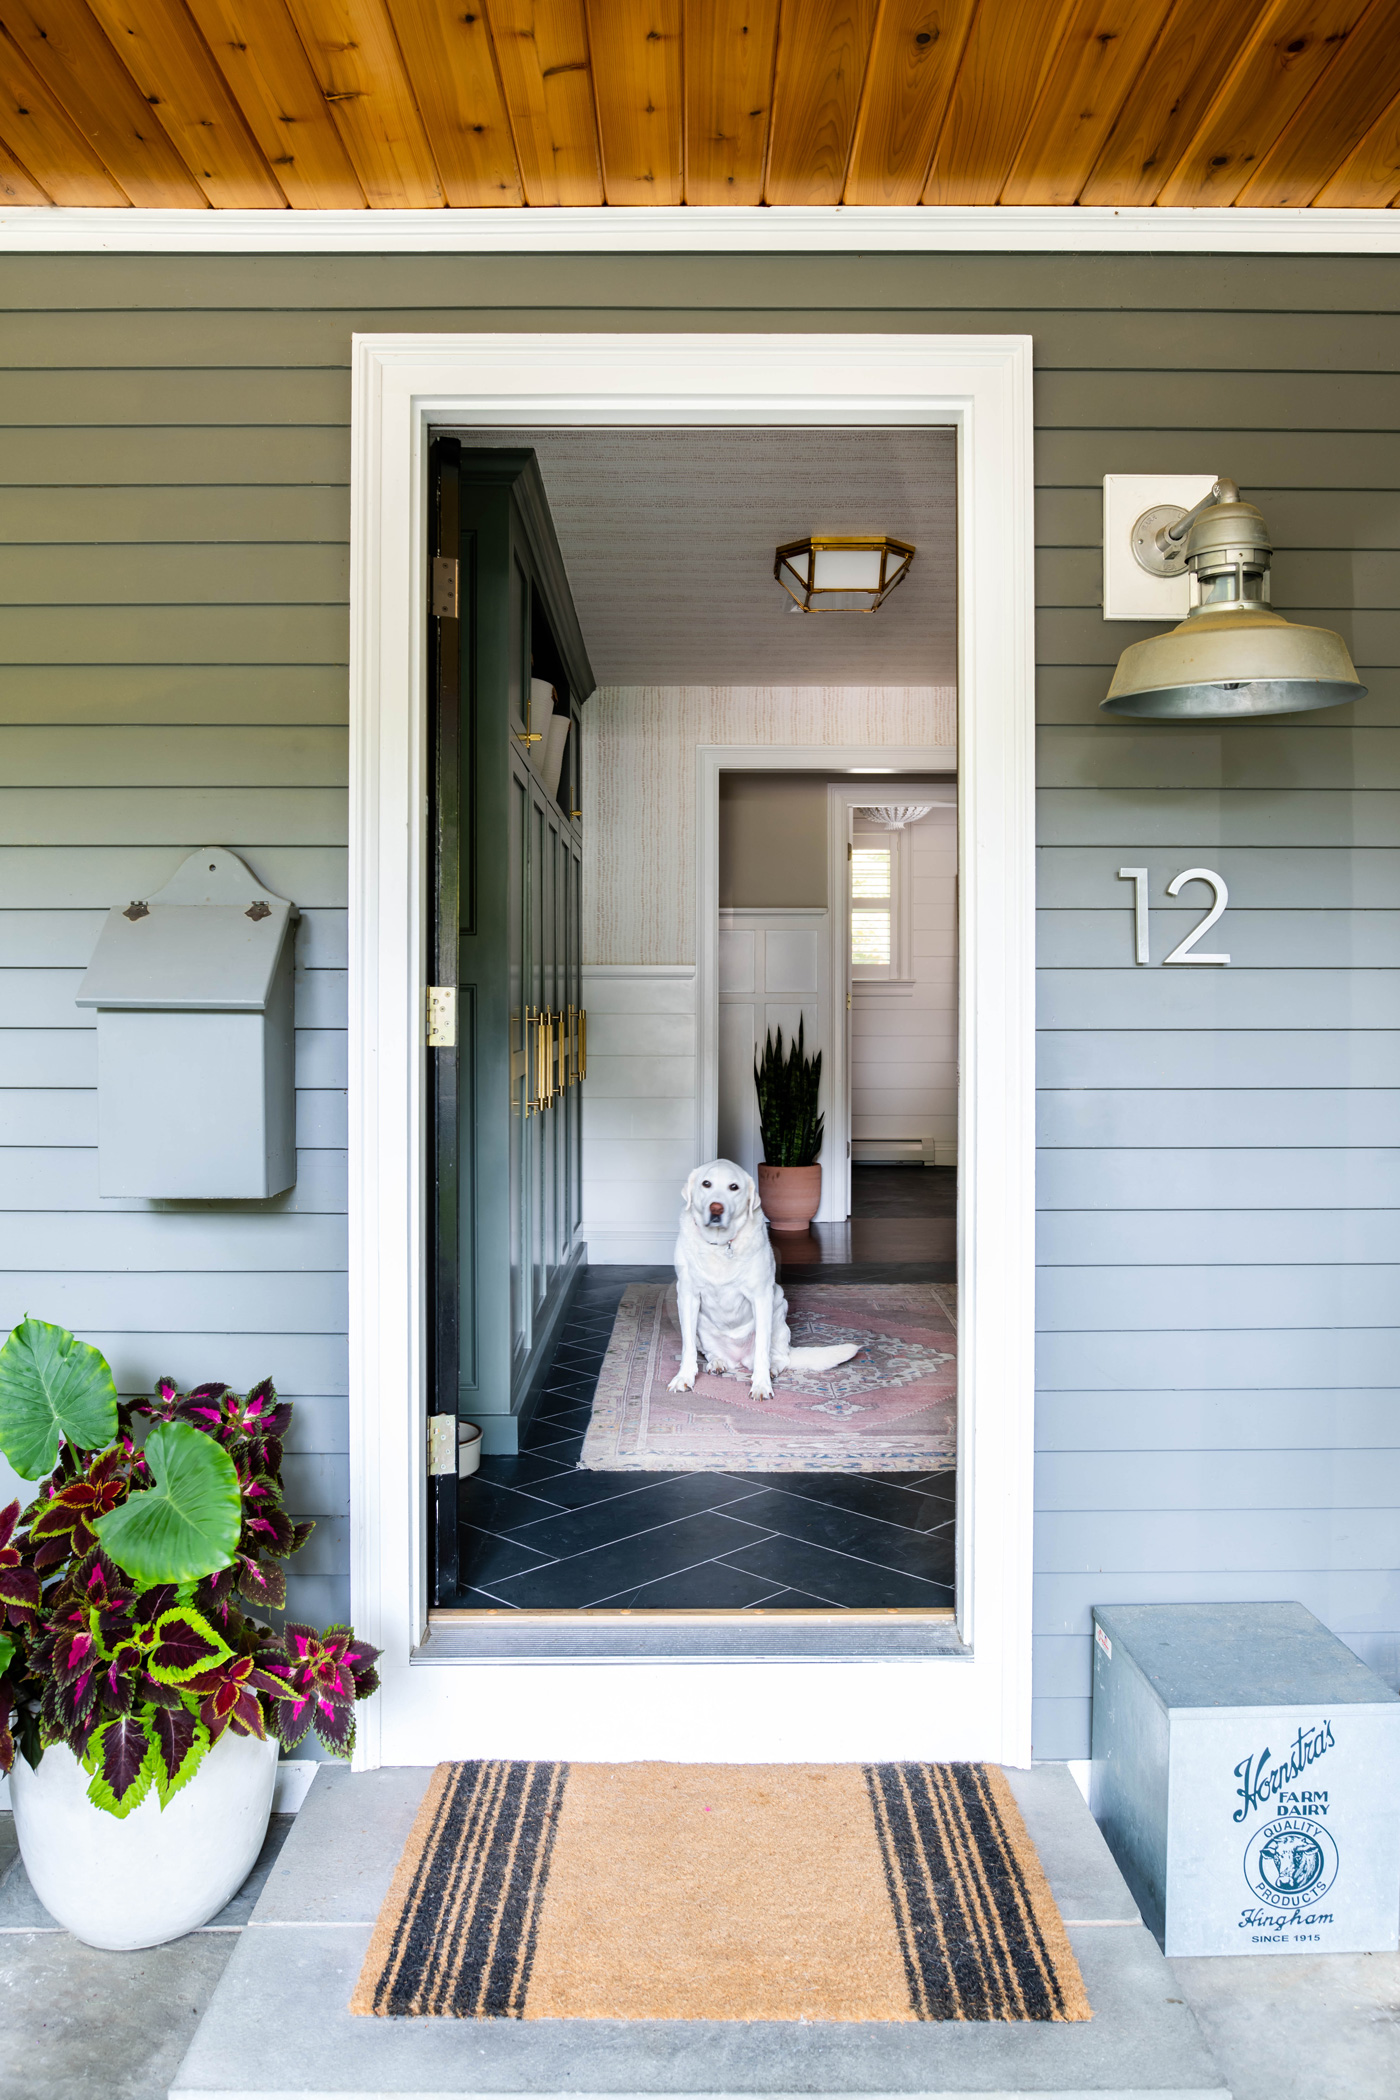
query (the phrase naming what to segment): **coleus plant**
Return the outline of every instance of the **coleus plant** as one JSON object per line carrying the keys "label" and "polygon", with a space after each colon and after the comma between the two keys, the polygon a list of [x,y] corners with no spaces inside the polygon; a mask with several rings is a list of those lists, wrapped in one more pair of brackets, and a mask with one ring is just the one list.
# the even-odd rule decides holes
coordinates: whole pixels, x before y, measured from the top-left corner
{"label": "coleus plant", "polygon": [[9,1772],[17,1750],[34,1766],[50,1745],[67,1744],[89,1775],[89,1800],[122,1818],[154,1790],[163,1808],[227,1729],[296,1748],[313,1733],[329,1752],[346,1757],[354,1746],[354,1704],[376,1689],[375,1651],[345,1627],[272,1626],[251,1612],[285,1607],[284,1559],[299,1550],[314,1527],[287,1517],[281,1477],[283,1443],[293,1410],[266,1379],[243,1396],[218,1383],[182,1392],[163,1378],[150,1398],[122,1402],[104,1357],[61,1327],[26,1318],[0,1350],[0,1449],[20,1475],[42,1482],[33,1502],[0,1509],[0,1771]]}

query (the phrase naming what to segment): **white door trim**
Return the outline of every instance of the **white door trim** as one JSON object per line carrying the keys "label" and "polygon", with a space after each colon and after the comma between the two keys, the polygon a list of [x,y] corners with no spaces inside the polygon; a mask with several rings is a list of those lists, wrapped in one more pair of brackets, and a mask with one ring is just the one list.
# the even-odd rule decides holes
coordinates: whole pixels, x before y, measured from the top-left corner
{"label": "white door trim", "polygon": [[[876,766],[903,772],[956,772],[957,752],[953,747],[888,746],[699,746],[697,750],[696,869],[696,1013],[700,1158],[712,1158],[718,1151],[719,1049],[718,951],[720,775],[726,771],[820,772]],[[826,1154],[830,1170],[825,1178],[819,1220],[844,1220],[848,1211],[849,1171],[841,1189],[834,1166],[844,1158],[849,1136],[848,1032],[845,1027],[844,996],[844,889],[837,888],[841,847],[834,845],[830,794],[828,804],[827,994],[831,1004],[826,1055]],[[863,790],[867,799],[877,790],[869,785]]]}
{"label": "white door trim", "polygon": [[[830,782],[827,797],[828,932],[831,946],[830,981],[832,1005],[832,1040],[840,1046],[832,1068],[832,1104],[829,1112],[833,1134],[845,1147],[841,1217],[849,1215],[851,1156],[850,1009],[845,1005],[850,989],[848,930],[849,890],[846,849],[849,842],[852,810],[895,792],[903,800],[908,783],[882,789],[877,781],[858,786]],[[956,775],[956,751],[938,751],[930,770]],[[903,940],[907,943],[907,926],[909,870],[905,860],[900,877],[905,887]],[[942,792],[945,799],[956,800],[955,778]],[[833,1160],[842,1161],[843,1155],[833,1143]],[[909,799],[919,799],[911,789]]]}
{"label": "white door trim", "polygon": [[[1026,1763],[1030,1754],[1033,1365],[1033,954],[1032,343],[1026,336],[506,334],[356,336],[352,388],[350,1046],[350,1447],[352,1608],[357,1629],[382,1649],[382,1691],[363,1714],[356,1754],[360,1767],[465,1756],[810,1758],[967,1757]],[[960,1620],[966,1656],[888,1661],[431,1665],[414,1660],[427,1623],[423,1241],[426,448],[431,423],[453,424],[956,423],[962,432],[959,577],[964,1209]],[[769,752],[745,762],[793,764],[792,752]],[[713,942],[718,914],[703,914],[697,933]],[[699,775],[717,798],[718,769]]]}

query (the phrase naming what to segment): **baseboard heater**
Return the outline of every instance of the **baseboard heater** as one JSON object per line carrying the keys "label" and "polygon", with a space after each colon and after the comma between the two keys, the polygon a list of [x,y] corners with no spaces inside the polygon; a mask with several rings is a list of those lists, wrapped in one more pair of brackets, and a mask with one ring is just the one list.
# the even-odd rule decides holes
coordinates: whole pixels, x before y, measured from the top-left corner
{"label": "baseboard heater", "polygon": [[957,1147],[955,1141],[934,1140],[931,1155],[922,1138],[853,1138],[851,1142],[851,1159],[853,1164],[903,1164],[956,1167],[957,1162]]}

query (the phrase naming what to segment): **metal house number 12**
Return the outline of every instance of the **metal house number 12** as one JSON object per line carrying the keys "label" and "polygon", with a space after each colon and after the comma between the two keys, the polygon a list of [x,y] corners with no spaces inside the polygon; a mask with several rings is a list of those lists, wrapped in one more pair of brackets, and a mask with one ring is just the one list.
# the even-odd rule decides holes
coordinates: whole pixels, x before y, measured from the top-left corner
{"label": "metal house number 12", "polygon": [[[1209,884],[1214,894],[1211,910],[1163,960],[1164,964],[1192,964],[1229,965],[1231,958],[1227,953],[1193,953],[1200,939],[1220,920],[1228,905],[1228,890],[1224,878],[1215,871],[1198,867],[1184,871],[1168,884],[1166,894],[1174,899],[1187,883],[1199,881]],[[1134,887],[1135,958],[1137,964],[1144,965],[1150,962],[1149,940],[1148,869],[1124,867],[1118,871],[1118,880],[1132,880]]]}

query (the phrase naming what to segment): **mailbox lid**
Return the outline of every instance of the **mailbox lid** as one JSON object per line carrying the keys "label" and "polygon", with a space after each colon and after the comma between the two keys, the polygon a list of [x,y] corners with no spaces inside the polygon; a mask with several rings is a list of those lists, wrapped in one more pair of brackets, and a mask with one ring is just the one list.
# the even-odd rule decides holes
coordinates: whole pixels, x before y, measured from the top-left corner
{"label": "mailbox lid", "polygon": [[110,912],[76,997],[78,1006],[114,1010],[257,1012],[267,1009],[279,958],[297,909],[289,902],[264,888],[238,856],[219,846],[192,853],[162,890]]}

